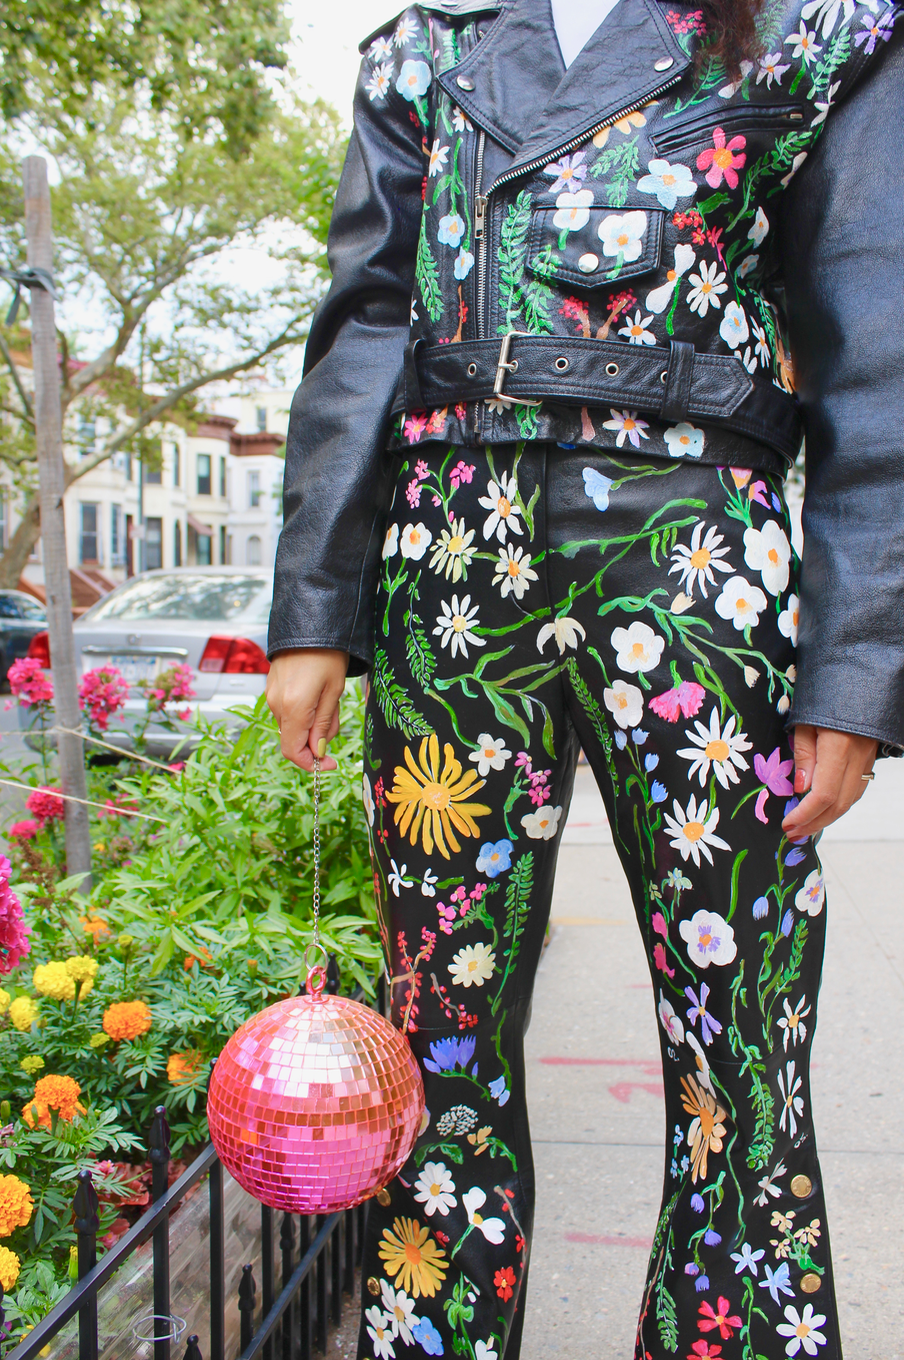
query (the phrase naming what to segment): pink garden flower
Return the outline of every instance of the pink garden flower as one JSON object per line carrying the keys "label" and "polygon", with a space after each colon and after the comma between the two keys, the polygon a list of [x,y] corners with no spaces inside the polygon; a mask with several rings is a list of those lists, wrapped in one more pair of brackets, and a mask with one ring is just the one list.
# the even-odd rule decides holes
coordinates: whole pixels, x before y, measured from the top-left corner
{"label": "pink garden flower", "polygon": [[28,937],[30,929],[24,922],[20,901],[9,885],[11,870],[10,860],[0,854],[0,974],[10,973],[28,953],[30,948]]}
{"label": "pink garden flower", "polygon": [[731,189],[737,189],[739,181],[737,170],[744,167],[747,155],[742,150],[746,145],[746,138],[740,135],[733,138],[727,144],[724,130],[718,126],[713,133],[713,147],[705,149],[697,158],[696,167],[701,170],[707,170],[706,181],[711,188],[718,188],[724,180]]}
{"label": "pink garden flower", "polygon": [[40,823],[34,820],[23,820],[13,824],[9,829],[7,834],[10,839],[16,839],[22,841],[32,839],[38,832],[41,828]]}
{"label": "pink garden flower", "polygon": [[37,659],[25,657],[15,661],[8,671],[8,678],[12,694],[18,699],[20,703],[27,706],[52,702],[53,697],[53,684],[45,673]]}
{"label": "pink garden flower", "polygon": [[42,827],[49,821],[63,818],[65,814],[65,804],[58,789],[39,787],[31,791],[26,800],[26,808],[32,812]]}
{"label": "pink garden flower", "polygon": [[90,723],[102,732],[108,731],[109,721],[125,704],[128,694],[128,685],[120,671],[114,667],[103,667],[86,672],[79,686],[79,706],[83,711],[87,711]]}

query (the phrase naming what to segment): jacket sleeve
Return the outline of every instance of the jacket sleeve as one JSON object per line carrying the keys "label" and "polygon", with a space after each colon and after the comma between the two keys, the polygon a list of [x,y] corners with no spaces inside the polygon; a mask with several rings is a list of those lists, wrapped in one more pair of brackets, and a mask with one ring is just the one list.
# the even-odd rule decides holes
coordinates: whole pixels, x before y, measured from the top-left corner
{"label": "jacket sleeve", "polygon": [[786,193],[780,240],[793,365],[806,428],[806,483],[797,685],[788,724],[805,723],[876,737],[887,755],[904,746],[904,176],[901,172],[904,119],[904,22],[900,22],[887,49],[829,118],[823,134]]}
{"label": "jacket sleeve", "polygon": [[330,647],[350,652],[349,674],[358,674],[371,664],[374,602],[386,516],[392,493],[393,457],[385,451],[390,408],[399,380],[408,336],[424,173],[421,130],[390,82],[365,57],[357,88],[353,131],[337,194],[327,247],[333,282],[315,315],[307,344],[303,380],[293,399],[287,440],[284,494],[284,524],[277,549],[268,654],[295,647]]}

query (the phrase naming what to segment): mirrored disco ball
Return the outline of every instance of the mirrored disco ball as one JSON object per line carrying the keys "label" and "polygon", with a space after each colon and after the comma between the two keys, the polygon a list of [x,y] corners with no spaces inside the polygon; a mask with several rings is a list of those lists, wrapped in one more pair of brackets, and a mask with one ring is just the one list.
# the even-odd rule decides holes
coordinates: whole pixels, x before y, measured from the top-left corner
{"label": "mirrored disco ball", "polygon": [[376,1012],[346,998],[323,994],[315,984],[308,995],[284,1000],[255,1015],[231,1037],[214,1067],[207,1099],[211,1139],[226,1169],[254,1198],[276,1209],[299,1213],[329,1213],[356,1205],[390,1182],[409,1156],[425,1109],[422,1078],[405,1037]]}

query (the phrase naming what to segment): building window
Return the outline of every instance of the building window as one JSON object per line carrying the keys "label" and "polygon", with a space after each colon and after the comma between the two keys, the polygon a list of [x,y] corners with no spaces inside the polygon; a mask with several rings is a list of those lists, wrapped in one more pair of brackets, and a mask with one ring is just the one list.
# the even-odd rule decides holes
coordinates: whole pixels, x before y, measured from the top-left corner
{"label": "building window", "polygon": [[162,555],[162,517],[148,517],[146,521],[145,556],[145,566],[147,570],[159,569],[163,566]]}
{"label": "building window", "polygon": [[158,467],[155,469],[147,468],[145,474],[145,483],[149,485],[162,485],[162,468]]}
{"label": "building window", "polygon": [[211,474],[211,454],[197,454],[197,495],[212,495]]}
{"label": "building window", "polygon": [[77,432],[77,440],[80,457],[84,457],[94,452],[96,437],[96,426],[94,421],[84,416],[79,416]]}
{"label": "building window", "polygon": [[255,470],[248,472],[248,496],[249,508],[253,509],[257,509],[260,505],[262,493],[260,485],[260,472]]}
{"label": "building window", "polygon": [[200,566],[208,566],[212,565],[212,539],[211,535],[203,535],[199,534],[197,537],[197,564]]}
{"label": "building window", "polygon": [[133,479],[133,474],[132,455],[128,453],[124,455],[124,471],[126,480],[131,482]]}
{"label": "building window", "polygon": [[256,407],[256,426],[258,431],[264,432],[267,428],[267,411],[265,407]]}
{"label": "building window", "polygon": [[123,530],[123,507],[114,503],[111,507],[111,566],[122,566],[125,562],[125,546]]}
{"label": "building window", "polygon": [[227,495],[227,463],[225,457],[220,457],[219,464],[219,493],[220,497],[225,499]]}
{"label": "building window", "polygon": [[180,453],[178,445],[172,445],[173,471],[173,486],[177,487],[181,486],[181,476]]}
{"label": "building window", "polygon": [[262,562],[262,543],[261,538],[257,535],[253,535],[248,538],[246,545],[246,565],[251,566],[260,566]]}
{"label": "building window", "polygon": [[173,565],[179,568],[182,564],[182,532],[180,520],[174,521],[173,558]]}
{"label": "building window", "polygon": [[95,503],[80,503],[80,563],[96,563],[98,559],[98,532],[99,506]]}

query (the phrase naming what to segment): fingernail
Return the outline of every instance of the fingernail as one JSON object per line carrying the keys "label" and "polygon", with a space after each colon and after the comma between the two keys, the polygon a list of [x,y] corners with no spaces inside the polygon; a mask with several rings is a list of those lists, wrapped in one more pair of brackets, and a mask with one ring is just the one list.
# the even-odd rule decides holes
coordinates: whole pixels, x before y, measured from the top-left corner
{"label": "fingernail", "polygon": [[807,790],[809,781],[808,776],[808,771],[804,768],[800,767],[795,770],[794,787],[795,794],[804,794]]}
{"label": "fingernail", "polygon": [[327,738],[321,738],[318,744],[317,753],[319,758],[321,759],[325,757],[327,748]]}

